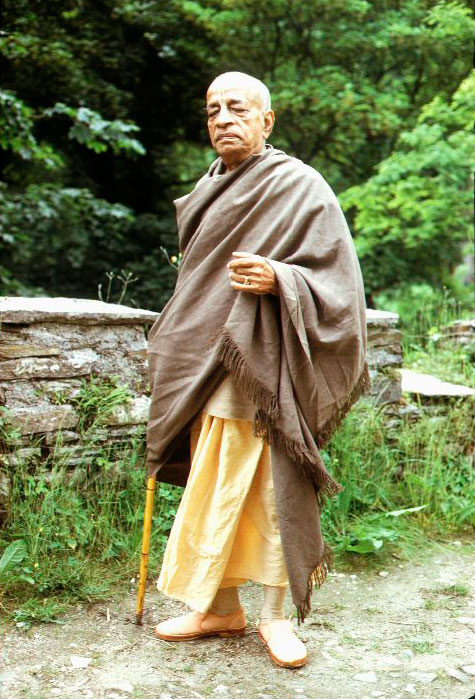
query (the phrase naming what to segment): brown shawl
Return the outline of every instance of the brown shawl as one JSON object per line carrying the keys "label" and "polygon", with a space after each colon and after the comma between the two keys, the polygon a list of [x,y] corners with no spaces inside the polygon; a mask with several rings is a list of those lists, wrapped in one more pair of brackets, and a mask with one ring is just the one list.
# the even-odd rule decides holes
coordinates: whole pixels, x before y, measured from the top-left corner
{"label": "brown shawl", "polygon": [[[183,254],[175,292],[150,331],[148,341],[149,372],[152,396],[147,435],[147,464],[149,474],[165,482],[185,486],[189,469],[189,427],[227,370],[256,405],[255,432],[270,442],[273,476],[280,531],[293,601],[297,607],[299,623],[309,611],[312,586],[322,584],[330,565],[330,553],[324,544],[320,529],[319,509],[324,497],[342,489],[326,470],[317,448],[325,444],[353,402],[367,386],[365,309],[362,279],[351,236],[336,197],[318,172],[268,145],[263,153],[252,155],[231,172],[219,175],[224,165],[219,157],[191,193],[176,201],[180,248]],[[266,257],[276,272],[280,297],[235,291],[230,285],[226,265],[233,251],[245,251]]]}

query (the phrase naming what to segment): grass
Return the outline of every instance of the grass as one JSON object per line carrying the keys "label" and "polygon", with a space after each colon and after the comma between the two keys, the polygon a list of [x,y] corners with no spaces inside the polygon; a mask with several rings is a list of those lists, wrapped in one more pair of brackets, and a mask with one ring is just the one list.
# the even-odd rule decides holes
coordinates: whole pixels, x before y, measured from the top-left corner
{"label": "grass", "polygon": [[423,590],[423,596],[426,597],[424,604],[424,608],[431,611],[440,609],[451,610],[455,610],[463,604],[464,598],[470,595],[470,591],[467,585],[463,583],[455,583],[446,585],[438,588]]}
{"label": "grass", "polygon": [[[4,542],[24,541],[26,545],[23,555],[13,568],[3,573],[0,603],[20,628],[27,628],[34,622],[55,620],[67,604],[79,600],[90,601],[108,598],[115,585],[127,590],[131,578],[136,577],[140,551],[145,481],[143,463],[143,434],[130,445],[118,463],[110,450],[100,452],[98,458],[83,465],[87,474],[79,480],[71,478],[66,463],[49,471],[47,464],[20,467],[11,472],[12,484],[11,511],[3,533]],[[157,567],[175,514],[179,496],[179,489],[160,484],[153,522],[150,563],[151,570]],[[98,478],[98,472],[106,476],[113,469],[116,477]],[[117,478],[117,463],[123,475]]]}
{"label": "grass", "polygon": [[[104,426],[110,413],[128,401],[128,390],[113,380],[104,382],[94,378],[84,383],[74,402],[79,415],[82,445],[72,466],[60,433],[57,444],[45,460],[34,455],[8,470],[11,481],[10,510],[2,531],[0,553],[10,557],[0,562],[0,608],[22,629],[39,622],[56,621],[71,602],[105,600],[118,591],[129,591],[131,578],[137,578],[145,491],[145,436],[143,427],[119,443],[104,442]],[[363,400],[359,402],[321,456],[333,474],[344,486],[343,492],[328,502],[321,515],[324,534],[342,561],[360,561],[363,566],[378,566],[392,554],[404,559],[422,556],[428,541],[472,531],[475,526],[475,473],[474,466],[475,418],[472,402],[455,400],[442,406],[423,408],[418,419],[401,418],[398,429],[390,428],[390,410]],[[410,327],[407,351],[410,362],[420,362],[420,366],[437,368],[437,374],[452,381],[473,376],[475,363],[464,348],[438,346],[427,333],[427,328],[440,328],[450,314],[425,319],[424,342],[415,331],[424,324],[422,315]],[[158,484],[152,531],[149,571],[157,570],[182,492],[179,488]],[[8,427],[7,413],[0,422],[0,444],[5,452],[13,448],[20,435]],[[463,596],[463,586],[436,594]],[[41,442],[37,443],[37,453],[45,452]],[[62,403],[67,398],[58,394],[54,399]]]}
{"label": "grass", "polygon": [[[2,533],[0,556],[9,545],[13,558],[0,564],[0,607],[21,628],[28,628],[32,623],[56,620],[67,605],[78,600],[89,601],[106,599],[114,588],[127,589],[131,578],[136,577],[140,553],[145,481],[144,453],[145,441],[143,427],[122,443],[106,443],[100,440],[100,430],[114,406],[124,402],[125,389],[106,382],[99,391],[97,379],[85,384],[78,400],[82,429],[82,459],[71,468],[59,435],[56,447],[46,460],[39,462],[34,459],[10,468],[8,475],[11,481],[10,511]],[[157,568],[178,505],[181,489],[159,483],[152,532],[150,570]],[[14,437],[3,422],[3,442],[8,445]]]}
{"label": "grass", "polygon": [[323,513],[323,528],[330,542],[337,551],[361,555],[370,554],[380,557],[386,553],[397,551],[406,558],[416,553],[425,537],[453,533],[464,529],[469,532],[475,525],[475,475],[470,450],[475,440],[475,419],[472,405],[454,404],[442,420],[435,420],[431,413],[422,416],[418,422],[402,419],[396,434],[388,438],[384,410],[378,410],[371,403],[360,402],[333,440],[324,457],[336,478],[344,485],[344,491],[329,502]]}
{"label": "grass", "polygon": [[422,654],[429,653],[433,652],[434,648],[434,644],[429,636],[418,637],[408,638],[406,642],[407,647],[415,654]]}
{"label": "grass", "polygon": [[[475,472],[474,468],[475,442],[475,421],[473,401],[454,398],[442,404],[423,405],[415,403],[421,414],[416,421],[410,415],[399,420],[397,429],[390,428],[392,407],[377,408],[369,402],[359,401],[323,455],[326,465],[343,486],[345,491],[329,502],[323,514],[323,528],[337,553],[376,559],[397,551],[403,557],[417,556],[430,538],[451,535],[459,531],[471,532],[475,526]],[[475,355],[470,348],[441,342],[442,329],[456,318],[473,316],[473,309],[454,300],[446,289],[437,292],[421,286],[415,286],[403,295],[382,299],[385,308],[402,313],[404,318],[404,346],[405,366],[432,373],[446,380],[475,386]]]}
{"label": "grass", "polygon": [[327,620],[316,619],[309,621],[309,626],[313,626],[322,629],[333,631],[336,629],[335,624]]}
{"label": "grass", "polygon": [[452,597],[467,597],[470,593],[469,589],[466,585],[462,584],[452,584],[444,586],[440,591],[440,594],[445,595]]}
{"label": "grass", "polygon": [[401,320],[400,324],[403,332],[403,353],[406,366],[423,373],[432,373],[444,380],[474,386],[475,343],[471,343],[463,348],[444,342],[444,328],[456,320],[467,318],[474,318],[473,291],[470,287],[452,290],[446,287],[437,289],[426,284],[414,284],[401,287],[389,293],[382,293],[375,299],[378,307],[398,313]]}

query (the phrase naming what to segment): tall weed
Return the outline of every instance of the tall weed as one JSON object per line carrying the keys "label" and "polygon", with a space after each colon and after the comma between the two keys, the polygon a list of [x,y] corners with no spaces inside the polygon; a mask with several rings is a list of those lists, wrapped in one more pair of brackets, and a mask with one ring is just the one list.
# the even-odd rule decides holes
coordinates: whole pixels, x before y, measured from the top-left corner
{"label": "tall weed", "polygon": [[324,453],[324,458],[333,474],[344,487],[343,492],[328,502],[323,513],[323,527],[336,550],[360,553],[377,553],[390,549],[393,543],[410,555],[415,545],[427,536],[475,527],[475,474],[473,469],[475,445],[475,417],[472,403],[455,403],[441,415],[427,410],[417,422],[402,418],[397,430],[388,429],[385,411],[366,401],[359,401]]}
{"label": "tall weed", "polygon": [[[125,585],[136,575],[140,550],[146,475],[145,470],[145,436],[143,427],[137,428],[136,433],[119,443],[108,443],[100,440],[100,427],[115,404],[124,402],[124,392],[112,384],[99,391],[97,381],[92,380],[89,397],[86,383],[77,401],[87,407],[82,424],[83,439],[81,447],[72,455],[65,451],[61,433],[48,459],[26,461],[10,468],[8,474],[11,485],[9,514],[4,526],[0,545],[1,581],[0,603],[6,606],[26,626],[30,608],[32,620],[44,617],[48,610],[58,609],[57,600],[97,599],[107,595],[112,585],[118,581]],[[181,494],[181,489],[159,484],[151,540],[150,567],[158,566]],[[40,616],[32,614],[36,599],[43,607]],[[28,600],[28,607],[14,610],[16,602]]]}
{"label": "tall weed", "polygon": [[473,289],[459,285],[453,288],[442,287],[436,288],[424,283],[419,284],[403,285],[395,289],[378,294],[375,300],[377,306],[399,314],[403,333],[403,352],[405,364],[437,375],[448,380],[468,381],[472,386],[474,373],[473,363],[475,356],[472,349],[441,343],[441,333],[446,326],[458,319],[474,317],[473,296]]}

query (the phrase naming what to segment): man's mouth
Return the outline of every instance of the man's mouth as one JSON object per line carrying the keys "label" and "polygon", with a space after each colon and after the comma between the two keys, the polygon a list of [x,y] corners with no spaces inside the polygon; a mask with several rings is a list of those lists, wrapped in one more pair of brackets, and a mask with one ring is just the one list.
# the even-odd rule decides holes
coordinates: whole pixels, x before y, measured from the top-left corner
{"label": "man's mouth", "polygon": [[226,132],[217,136],[217,140],[230,139],[238,138],[239,137],[235,134],[231,132]]}

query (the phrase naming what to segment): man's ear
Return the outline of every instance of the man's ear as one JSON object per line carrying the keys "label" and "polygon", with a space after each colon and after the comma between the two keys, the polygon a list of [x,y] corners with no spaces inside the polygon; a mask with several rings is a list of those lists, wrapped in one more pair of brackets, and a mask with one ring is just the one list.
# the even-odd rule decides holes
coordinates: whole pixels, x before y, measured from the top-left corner
{"label": "man's ear", "polygon": [[268,110],[264,115],[264,138],[267,139],[270,135],[273,129],[275,121],[275,115],[273,110]]}

